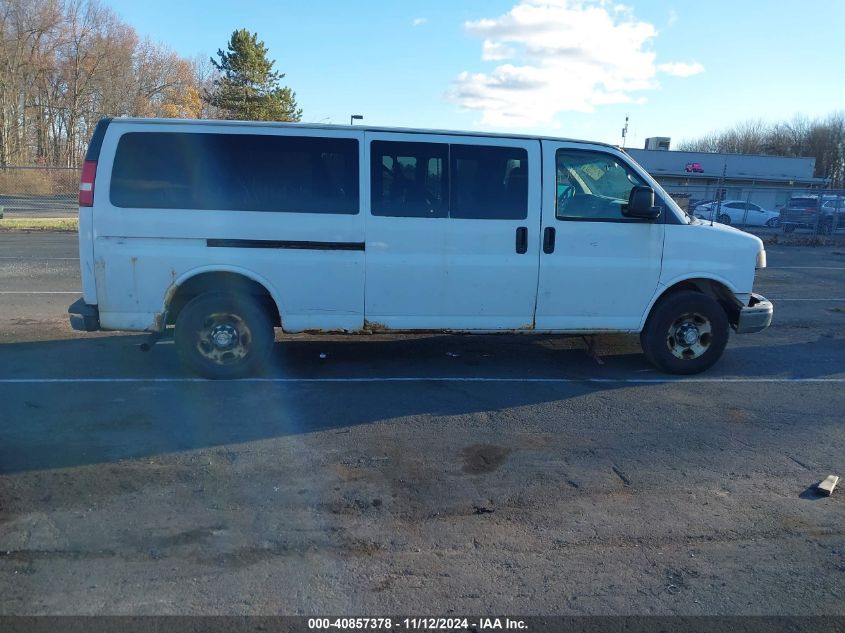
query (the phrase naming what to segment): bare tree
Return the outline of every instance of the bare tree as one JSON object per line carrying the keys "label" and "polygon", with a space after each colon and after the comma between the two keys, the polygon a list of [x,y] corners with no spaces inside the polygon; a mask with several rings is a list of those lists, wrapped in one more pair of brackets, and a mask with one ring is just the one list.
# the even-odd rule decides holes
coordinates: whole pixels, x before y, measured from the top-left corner
{"label": "bare tree", "polygon": [[0,165],[37,163],[74,166],[78,164],[94,125],[100,117],[125,115],[195,117],[208,115],[200,95],[210,80],[210,72],[197,61],[182,58],[166,47],[147,40],[140,41],[136,32],[97,0],[0,0]]}
{"label": "bare tree", "polygon": [[826,117],[813,120],[798,114],[792,120],[770,124],[757,120],[745,122],[727,130],[709,133],[699,138],[680,143],[678,149],[688,151],[763,154],[815,158],[815,176],[829,179],[833,188],[845,188],[845,112],[835,112]]}

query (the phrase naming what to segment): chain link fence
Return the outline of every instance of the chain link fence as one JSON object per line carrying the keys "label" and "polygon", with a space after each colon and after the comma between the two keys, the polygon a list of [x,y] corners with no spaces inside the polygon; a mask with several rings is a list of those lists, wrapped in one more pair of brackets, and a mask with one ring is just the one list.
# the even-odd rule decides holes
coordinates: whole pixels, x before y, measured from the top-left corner
{"label": "chain link fence", "polygon": [[8,167],[0,167],[0,210],[5,218],[68,217],[76,216],[78,212],[78,196],[80,173],[79,169],[75,168],[29,166],[23,167]]}
{"label": "chain link fence", "polygon": [[830,234],[845,230],[845,190],[757,186],[732,186],[728,182],[721,187],[662,185],[687,213],[704,220],[728,224],[744,229],[758,229],[763,232]]}

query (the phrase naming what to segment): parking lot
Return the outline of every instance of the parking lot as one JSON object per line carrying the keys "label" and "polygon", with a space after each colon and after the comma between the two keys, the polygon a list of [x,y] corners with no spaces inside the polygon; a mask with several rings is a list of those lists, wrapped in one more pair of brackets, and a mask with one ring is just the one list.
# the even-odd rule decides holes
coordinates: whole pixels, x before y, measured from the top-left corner
{"label": "parking lot", "polygon": [[140,353],[141,334],[73,334],[64,310],[79,294],[76,235],[0,233],[0,590],[3,614],[429,614],[470,613],[563,614],[845,614],[845,504],[842,491],[817,499],[811,488],[822,476],[845,472],[845,247],[772,246],[755,288],[776,303],[774,325],[761,334],[733,336],[722,362],[703,375],[682,379],[658,374],[640,354],[636,337],[601,336],[595,359],[578,338],[518,336],[390,336],[283,337],[277,341],[274,368],[261,378],[231,382],[197,380],[179,366],[171,343]]}

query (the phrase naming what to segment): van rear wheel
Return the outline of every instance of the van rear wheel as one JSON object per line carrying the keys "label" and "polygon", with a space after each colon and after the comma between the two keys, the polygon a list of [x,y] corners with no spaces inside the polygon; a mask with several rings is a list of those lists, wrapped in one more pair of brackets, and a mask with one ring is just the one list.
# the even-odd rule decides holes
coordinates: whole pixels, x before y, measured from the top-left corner
{"label": "van rear wheel", "polygon": [[273,346],[274,334],[272,323],[264,308],[249,294],[204,293],[190,300],[180,312],[175,326],[175,344],[181,360],[196,373],[211,379],[230,379],[244,377],[255,373],[265,366]]}
{"label": "van rear wheel", "polygon": [[702,293],[687,291],[671,295],[657,304],[648,319],[641,335],[641,343],[647,359],[663,372],[674,374],[694,374],[709,369],[721,356],[727,343],[729,334],[729,323],[724,309],[713,299]]}

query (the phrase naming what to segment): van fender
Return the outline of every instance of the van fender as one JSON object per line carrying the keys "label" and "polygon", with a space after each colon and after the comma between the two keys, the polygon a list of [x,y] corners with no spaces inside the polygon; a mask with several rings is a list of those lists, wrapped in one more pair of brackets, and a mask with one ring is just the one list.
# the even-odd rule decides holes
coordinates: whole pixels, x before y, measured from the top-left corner
{"label": "van fender", "polygon": [[[642,331],[653,307],[660,298],[679,284],[688,281],[711,281],[717,283],[726,288],[735,296],[738,303],[742,302],[743,293],[740,293],[733,283],[721,276],[708,272],[698,271],[700,272],[688,272],[677,276],[666,282],[659,282],[654,295],[642,315],[638,331]],[[746,293],[749,297],[751,293]]]}
{"label": "van fender", "polygon": [[161,312],[156,314],[155,325],[155,331],[162,331],[166,326],[166,313],[172,299],[180,287],[189,280],[201,274],[223,272],[240,275],[264,287],[274,302],[280,318],[283,319],[284,311],[283,305],[279,295],[274,286],[265,278],[248,269],[230,265],[215,265],[198,266],[188,270],[177,276],[175,271],[171,271],[172,281],[165,292]]}

